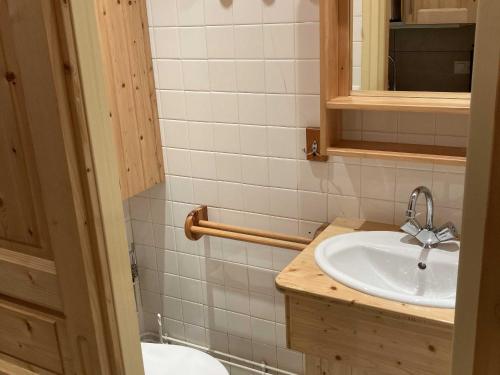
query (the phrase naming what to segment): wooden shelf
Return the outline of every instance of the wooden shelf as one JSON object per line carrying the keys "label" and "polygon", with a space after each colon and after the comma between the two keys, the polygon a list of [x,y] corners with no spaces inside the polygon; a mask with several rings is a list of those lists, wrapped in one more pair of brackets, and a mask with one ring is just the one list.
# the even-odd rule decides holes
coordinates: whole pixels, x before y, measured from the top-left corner
{"label": "wooden shelf", "polygon": [[401,160],[406,161],[435,163],[464,166],[466,162],[466,148],[426,145],[422,145],[395,143],[373,142],[361,141],[346,141],[342,140],[333,146],[327,148],[327,154],[331,155],[357,157],[375,158]]}
{"label": "wooden shelf", "polygon": [[330,100],[327,103],[327,109],[344,109],[353,110],[357,109],[378,111],[435,112],[447,113],[468,114],[470,109],[470,99],[461,97],[453,98],[419,97],[381,96],[363,96],[354,95],[350,96],[340,96]]}

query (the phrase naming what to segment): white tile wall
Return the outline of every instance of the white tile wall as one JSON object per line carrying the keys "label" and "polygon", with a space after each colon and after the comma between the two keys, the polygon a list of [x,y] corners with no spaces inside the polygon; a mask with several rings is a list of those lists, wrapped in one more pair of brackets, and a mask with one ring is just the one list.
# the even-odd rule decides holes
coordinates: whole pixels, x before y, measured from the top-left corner
{"label": "white tile wall", "polygon": [[[155,313],[163,314],[165,327],[170,335],[260,361],[299,373],[303,373],[303,355],[286,349],[284,299],[274,286],[275,275],[297,255],[294,251],[213,238],[192,242],[184,238],[183,227],[185,215],[198,204],[208,204],[211,220],[311,237],[319,225],[338,216],[361,218],[390,223],[402,223],[409,192],[420,183],[433,189],[437,207],[436,224],[451,220],[460,226],[464,176],[464,168],[367,159],[332,157],[328,163],[307,162],[303,151],[306,126],[319,126],[319,13],[317,0],[148,0],[155,72],[167,175],[166,182],[125,202],[126,221],[130,237],[136,244],[141,276],[143,330],[157,332]],[[422,114],[352,112],[344,112],[344,136],[348,138],[418,141],[441,144],[465,144],[469,119],[461,116]]]}

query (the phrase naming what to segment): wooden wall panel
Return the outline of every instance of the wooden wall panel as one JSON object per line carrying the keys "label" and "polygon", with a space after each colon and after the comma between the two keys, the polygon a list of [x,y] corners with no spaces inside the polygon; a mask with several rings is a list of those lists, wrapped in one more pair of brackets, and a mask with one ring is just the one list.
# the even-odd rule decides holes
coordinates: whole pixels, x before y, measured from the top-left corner
{"label": "wooden wall panel", "polygon": [[109,103],[115,142],[120,169],[120,181],[122,196],[125,199],[145,190],[164,180],[163,160],[151,54],[145,0],[118,1],[112,0],[96,0],[98,12],[101,44],[106,72]]}

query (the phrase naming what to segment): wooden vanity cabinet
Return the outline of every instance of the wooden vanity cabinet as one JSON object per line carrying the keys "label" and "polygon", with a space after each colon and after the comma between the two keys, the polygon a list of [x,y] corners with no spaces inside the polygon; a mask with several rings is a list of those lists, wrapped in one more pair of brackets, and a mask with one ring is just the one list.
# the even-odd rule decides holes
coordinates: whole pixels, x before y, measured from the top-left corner
{"label": "wooden vanity cabinet", "polygon": [[164,180],[164,171],[156,95],[154,81],[151,50],[145,0],[118,1],[112,0],[96,0],[102,56],[105,67],[106,80],[108,92],[109,114],[113,128],[114,138],[118,162],[122,199],[126,199],[148,189]]}
{"label": "wooden vanity cabinet", "polygon": [[439,324],[419,321],[410,317],[391,315],[357,306],[292,295],[287,295],[286,301],[287,315],[287,344],[291,349],[306,353],[306,375],[324,374],[375,375],[392,375],[401,374],[428,375],[432,374],[441,375],[449,373],[452,353],[452,327],[446,324]]}

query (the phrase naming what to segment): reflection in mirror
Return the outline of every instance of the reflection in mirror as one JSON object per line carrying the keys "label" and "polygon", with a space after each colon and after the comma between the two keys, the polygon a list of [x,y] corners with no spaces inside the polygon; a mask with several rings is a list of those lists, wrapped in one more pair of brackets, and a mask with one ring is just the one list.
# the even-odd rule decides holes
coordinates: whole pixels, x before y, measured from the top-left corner
{"label": "reflection in mirror", "polygon": [[448,92],[470,92],[473,60],[477,0],[352,0],[352,90]]}

